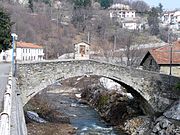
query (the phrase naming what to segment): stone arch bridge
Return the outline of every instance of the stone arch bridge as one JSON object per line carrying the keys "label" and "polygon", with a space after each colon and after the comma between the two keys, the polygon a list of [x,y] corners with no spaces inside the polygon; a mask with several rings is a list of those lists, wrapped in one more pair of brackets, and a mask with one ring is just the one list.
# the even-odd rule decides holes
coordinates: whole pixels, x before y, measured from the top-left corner
{"label": "stone arch bridge", "polygon": [[[35,95],[43,89],[52,84],[58,81],[73,77],[86,75],[86,74],[90,75],[94,75],[103,76],[111,79],[123,85],[127,88],[130,88],[131,92],[137,93],[142,96],[151,108],[152,108],[153,112],[163,112],[172,102],[178,98],[178,95],[174,93],[172,89],[177,82],[180,82],[180,78],[175,77],[161,74],[154,72],[150,72],[121,66],[108,63],[91,60],[67,60],[65,61],[45,61],[34,63],[24,63],[18,64],[18,87],[21,93],[22,99],[24,105]],[[171,88],[169,85],[169,81],[171,78]]]}

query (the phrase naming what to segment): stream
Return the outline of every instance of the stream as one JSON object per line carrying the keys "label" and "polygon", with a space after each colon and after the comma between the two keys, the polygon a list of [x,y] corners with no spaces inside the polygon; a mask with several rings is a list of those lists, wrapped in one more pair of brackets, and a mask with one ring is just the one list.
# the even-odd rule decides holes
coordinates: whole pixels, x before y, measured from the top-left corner
{"label": "stream", "polygon": [[[55,100],[53,100],[55,105],[58,106],[59,110],[58,109],[56,110],[65,113],[70,119],[70,123],[73,124],[71,125],[77,129],[76,135],[122,135],[112,127],[110,126],[104,121],[102,119],[96,111],[88,105],[86,105],[79,103],[77,99],[69,97],[70,96],[64,95],[58,95],[58,98],[55,98]],[[48,96],[53,97],[54,97],[54,94],[50,94],[49,92]]]}

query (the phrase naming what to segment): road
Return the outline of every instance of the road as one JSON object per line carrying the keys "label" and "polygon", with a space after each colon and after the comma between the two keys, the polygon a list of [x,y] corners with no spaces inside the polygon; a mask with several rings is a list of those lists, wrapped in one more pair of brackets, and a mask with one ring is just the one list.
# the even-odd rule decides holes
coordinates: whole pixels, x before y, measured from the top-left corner
{"label": "road", "polygon": [[8,80],[8,76],[10,71],[11,64],[7,63],[0,63],[0,112],[2,112],[3,100],[3,98],[6,86]]}

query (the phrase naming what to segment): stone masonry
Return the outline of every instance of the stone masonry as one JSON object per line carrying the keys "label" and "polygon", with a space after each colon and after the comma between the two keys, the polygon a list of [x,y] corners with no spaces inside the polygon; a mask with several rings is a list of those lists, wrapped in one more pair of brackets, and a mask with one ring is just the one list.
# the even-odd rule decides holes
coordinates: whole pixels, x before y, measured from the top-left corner
{"label": "stone masonry", "polygon": [[94,75],[103,76],[124,84],[126,86],[131,88],[143,97],[147,102],[154,112],[162,112],[174,101],[180,97],[173,90],[175,83],[180,82],[180,78],[175,77],[171,76],[171,78],[167,75],[132,68],[125,67],[108,63],[101,62],[92,60],[67,60],[65,61],[44,61],[36,63],[24,63],[18,64],[18,80],[17,82],[21,93],[24,106],[32,97],[45,88],[49,85],[59,81],[73,77],[88,75]]}

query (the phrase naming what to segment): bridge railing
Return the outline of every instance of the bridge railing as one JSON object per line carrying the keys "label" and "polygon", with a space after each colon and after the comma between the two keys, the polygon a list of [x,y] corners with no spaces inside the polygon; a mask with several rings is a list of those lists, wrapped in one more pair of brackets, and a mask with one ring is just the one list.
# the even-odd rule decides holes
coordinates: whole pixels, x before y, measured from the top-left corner
{"label": "bridge railing", "polygon": [[0,135],[10,135],[10,131],[11,119],[11,109],[12,105],[11,107],[12,103],[12,72],[10,72],[8,80],[8,84],[6,86],[6,90],[4,94],[4,99],[3,110],[0,114]]}

